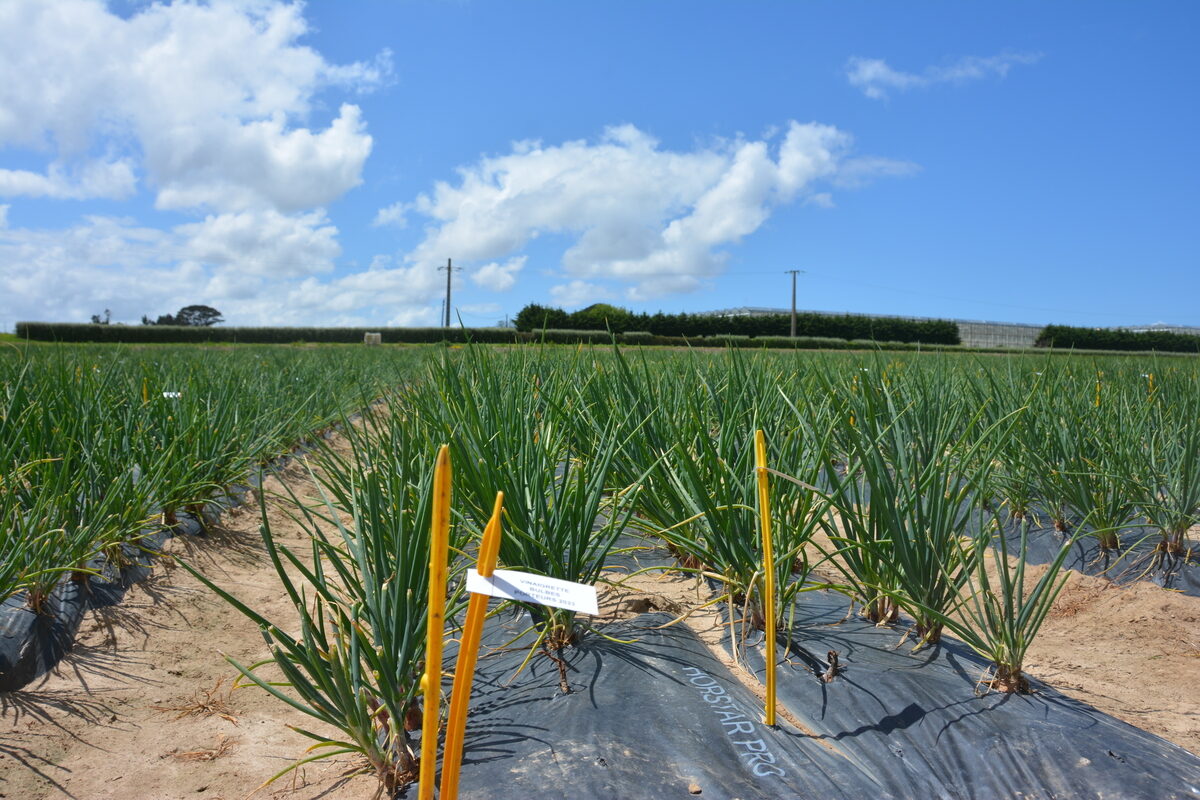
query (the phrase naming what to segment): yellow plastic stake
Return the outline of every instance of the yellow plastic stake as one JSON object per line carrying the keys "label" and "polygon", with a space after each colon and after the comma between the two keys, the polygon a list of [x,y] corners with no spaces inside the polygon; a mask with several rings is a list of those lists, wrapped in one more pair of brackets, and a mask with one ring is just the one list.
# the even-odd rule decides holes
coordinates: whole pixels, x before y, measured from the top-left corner
{"label": "yellow plastic stake", "polygon": [[148,391],[148,384],[147,379],[143,378],[142,391],[143,404],[148,403],[149,398]]}
{"label": "yellow plastic stake", "polygon": [[[467,713],[483,625],[487,612],[489,596],[472,593],[469,599],[467,615],[459,650],[449,710],[449,717],[444,745],[440,800],[456,800]],[[477,561],[477,572],[486,579],[494,574],[501,535],[501,519],[503,504],[503,492],[497,492],[493,514],[484,531]]]}
{"label": "yellow plastic stake", "polygon": [[1152,396],[1154,392],[1154,377],[1153,373],[1149,373],[1147,377],[1148,377],[1148,395]]}
{"label": "yellow plastic stake", "polygon": [[432,800],[434,796],[437,744],[439,725],[439,709],[448,555],[448,543],[452,473],[448,445],[442,445],[437,456],[433,481],[433,500],[430,549],[429,580],[429,600],[425,670],[421,683],[424,695],[421,759],[419,769],[419,800]]}
{"label": "yellow plastic stake", "polygon": [[765,624],[766,682],[765,724],[775,726],[776,692],[775,579],[769,497],[769,478],[767,469],[766,446],[764,432],[760,429],[755,432],[755,456],[758,485],[760,525],[762,535],[764,583],[763,594],[763,609]]}
{"label": "yellow plastic stake", "polygon": [[1100,407],[1101,401],[1101,381],[1097,379],[1095,390],[1095,407]]}

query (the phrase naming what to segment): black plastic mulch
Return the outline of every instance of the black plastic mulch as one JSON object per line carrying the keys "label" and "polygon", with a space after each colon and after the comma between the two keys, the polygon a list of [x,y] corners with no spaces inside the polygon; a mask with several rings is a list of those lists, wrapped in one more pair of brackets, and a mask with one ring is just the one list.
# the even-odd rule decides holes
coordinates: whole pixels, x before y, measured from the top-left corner
{"label": "black plastic mulch", "polygon": [[[773,730],[762,724],[762,703],[707,648],[692,631],[682,626],[654,629],[672,619],[666,614],[648,614],[603,628],[607,635],[633,641],[623,644],[592,634],[564,653],[570,665],[571,694],[560,693],[557,667],[546,656],[536,655],[521,674],[514,676],[527,653],[529,638],[509,649],[480,657],[465,741],[460,793],[462,798],[737,798],[769,800],[791,797],[832,798],[890,798],[889,792],[832,745],[806,737],[785,724]],[[484,646],[501,646],[530,623],[524,614],[493,619]],[[405,797],[417,797],[417,786],[411,786]]]}
{"label": "black plastic mulch", "polygon": [[[802,593],[789,648],[779,647],[778,694],[780,705],[824,742],[834,743],[861,765],[862,772],[899,798],[1200,798],[1200,757],[1034,681],[1033,695],[1010,695],[986,691],[979,682],[989,671],[988,663],[957,642],[949,641],[912,653],[913,640],[902,643],[899,629],[879,628],[860,618],[847,618],[846,598],[823,592]],[[741,651],[757,676],[764,675],[762,650],[755,645]],[[828,669],[828,651],[837,651],[842,670],[830,683],[817,678]]]}
{"label": "black plastic mulch", "polygon": [[[1143,580],[1194,596],[1200,596],[1200,544],[1193,541],[1184,544],[1192,549],[1179,557],[1155,551],[1162,536],[1145,528],[1129,528],[1119,533],[1120,548],[1112,551],[1101,550],[1097,537],[1088,534],[1078,537],[1072,544],[1062,567],[1090,575],[1106,577],[1121,586]],[[1051,563],[1070,536],[1055,530],[1049,525],[1031,526],[1027,540],[1027,562],[1037,564]],[[1003,528],[1011,555],[1020,551],[1020,526],[1011,521]],[[1038,518],[1044,522],[1047,516],[1039,513]]]}

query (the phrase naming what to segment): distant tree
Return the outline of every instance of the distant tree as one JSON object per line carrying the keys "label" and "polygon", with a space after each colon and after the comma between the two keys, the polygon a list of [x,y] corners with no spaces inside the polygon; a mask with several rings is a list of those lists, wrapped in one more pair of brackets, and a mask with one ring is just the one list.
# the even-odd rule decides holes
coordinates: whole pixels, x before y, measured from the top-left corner
{"label": "distant tree", "polygon": [[176,324],[188,326],[211,326],[224,321],[221,314],[217,309],[204,305],[191,305],[180,309],[175,316]]}
{"label": "distant tree", "polygon": [[176,320],[175,316],[167,314],[168,315],[159,315],[156,319],[151,319],[149,316],[143,315],[140,322],[144,325],[175,325],[179,324]]}
{"label": "distant tree", "polygon": [[110,324],[111,318],[111,312],[109,309],[105,309],[103,318],[98,314],[91,315],[91,324],[99,324],[106,325]]}
{"label": "distant tree", "polygon": [[570,327],[585,330],[610,330],[614,332],[623,332],[628,329],[629,324],[633,316],[628,310],[604,303],[597,303],[570,314]]}
{"label": "distant tree", "polygon": [[149,316],[143,315],[141,321],[143,325],[209,326],[225,321],[217,309],[204,305],[191,305],[182,308],[174,315],[161,315],[152,321]]}
{"label": "distant tree", "polygon": [[536,304],[529,304],[516,315],[514,322],[517,329],[521,331],[534,331],[546,328],[566,328],[569,318],[567,312],[557,308],[546,307]]}

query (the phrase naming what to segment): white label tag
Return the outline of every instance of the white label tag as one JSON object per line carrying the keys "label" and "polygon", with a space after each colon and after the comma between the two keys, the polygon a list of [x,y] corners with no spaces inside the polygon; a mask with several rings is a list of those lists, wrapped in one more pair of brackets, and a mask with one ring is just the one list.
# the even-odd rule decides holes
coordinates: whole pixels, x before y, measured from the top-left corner
{"label": "white label tag", "polygon": [[467,588],[468,592],[541,605],[563,608],[598,616],[598,601],[595,586],[565,581],[516,571],[497,569],[491,578],[484,578],[474,569],[467,569]]}

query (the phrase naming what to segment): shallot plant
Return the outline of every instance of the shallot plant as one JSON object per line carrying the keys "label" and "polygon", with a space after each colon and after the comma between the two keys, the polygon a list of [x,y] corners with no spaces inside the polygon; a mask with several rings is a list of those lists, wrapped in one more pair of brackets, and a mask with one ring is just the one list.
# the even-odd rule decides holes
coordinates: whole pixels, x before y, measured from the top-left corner
{"label": "shallot plant", "polygon": [[941,625],[979,654],[993,662],[993,675],[980,681],[989,688],[1009,693],[1029,693],[1030,685],[1023,672],[1025,656],[1071,573],[1060,568],[1079,534],[1073,534],[1061,545],[1055,557],[1035,580],[1029,578],[1028,551],[1029,519],[1020,522],[1019,546],[1014,552],[1002,530],[992,538],[985,556],[974,560],[968,598],[950,608],[937,613]]}
{"label": "shallot plant", "polygon": [[831,466],[824,469],[837,515],[822,520],[830,539],[840,546],[831,560],[860,597],[865,617],[878,624],[894,622],[902,608],[913,616],[919,645],[938,642],[944,624],[944,611],[954,606],[977,561],[981,495],[988,484],[997,455],[1009,435],[1016,411],[987,425],[980,411],[967,405],[964,392],[937,399],[926,393],[945,389],[944,381],[909,385],[910,397],[902,398],[886,383],[864,381],[850,405],[856,423],[848,429],[849,469],[845,475]]}
{"label": "shallot plant", "polygon": [[[433,458],[410,423],[404,431],[398,422],[388,439],[362,438],[350,459],[327,451],[318,458],[323,501],[314,507],[293,495],[287,501],[311,541],[305,552],[293,550],[276,539],[264,504],[260,533],[279,582],[299,618],[298,626],[271,620],[190,566],[189,571],[259,626],[271,655],[248,665],[229,659],[247,684],[256,685],[299,711],[340,732],[340,736],[297,726],[293,730],[313,740],[315,755],[296,761],[270,780],[313,760],[351,752],[364,757],[385,791],[392,793],[416,776],[418,750],[409,732],[420,727],[419,695],[426,636]],[[447,618],[462,607],[457,592],[448,600]],[[456,528],[450,541],[453,548],[461,547],[461,532]],[[457,575],[456,561],[451,560],[451,576]]]}
{"label": "shallot plant", "polygon": [[[639,485],[611,486],[613,458],[623,443],[616,428],[597,432],[582,430],[587,418],[578,411],[582,395],[569,376],[561,379],[541,361],[541,355],[503,359],[470,347],[457,358],[444,358],[429,389],[445,401],[425,404],[432,433],[450,440],[459,495],[476,528],[482,529],[492,512],[496,491],[504,491],[504,532],[499,551],[500,566],[566,581],[593,585],[599,578],[619,535],[629,522]],[[557,664],[562,691],[570,692],[563,650],[576,643],[587,626],[578,624],[574,610],[529,604],[536,640],[534,646]]]}

